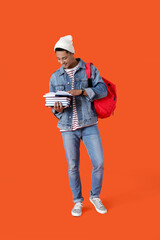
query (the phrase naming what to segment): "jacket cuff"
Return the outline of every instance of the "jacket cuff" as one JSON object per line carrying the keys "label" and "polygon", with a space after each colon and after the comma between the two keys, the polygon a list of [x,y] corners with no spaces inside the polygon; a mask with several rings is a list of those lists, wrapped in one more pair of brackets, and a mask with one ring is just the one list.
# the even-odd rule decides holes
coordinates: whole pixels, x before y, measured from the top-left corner
{"label": "jacket cuff", "polygon": [[88,96],[85,97],[90,101],[93,101],[94,96],[95,98],[95,92],[91,89],[93,88],[84,88],[84,89],[86,92]]}

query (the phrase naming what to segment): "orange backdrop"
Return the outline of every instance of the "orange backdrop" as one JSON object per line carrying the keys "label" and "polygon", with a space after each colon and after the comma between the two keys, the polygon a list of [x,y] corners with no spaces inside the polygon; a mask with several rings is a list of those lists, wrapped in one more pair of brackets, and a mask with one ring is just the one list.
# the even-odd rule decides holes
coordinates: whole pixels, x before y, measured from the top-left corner
{"label": "orange backdrop", "polygon": [[[0,239],[56,239],[115,239],[135,239],[160,239],[159,225],[160,203],[160,156],[159,151],[160,121],[159,110],[160,72],[159,1],[116,1],[63,1],[13,0],[2,0],[0,5],[1,13],[1,55],[2,59],[1,80],[1,127],[0,208]],[[82,142],[81,146],[81,160],[80,169],[84,202],[83,215],[79,218],[72,217],[70,212],[73,206],[72,195],[69,185],[66,160],[61,135],[57,126],[57,120],[49,108],[45,107],[45,101],[42,95],[49,91],[49,82],[51,74],[60,67],[55,56],[53,49],[55,43],[60,37],[68,34],[72,35],[76,52],[75,56],[94,63],[99,70],[101,75],[116,84],[118,97],[117,108],[113,117],[99,121],[99,127],[103,144],[105,159],[105,170],[101,197],[108,210],[107,214],[99,215],[89,201],[89,196],[91,185],[91,175],[92,165]]]}

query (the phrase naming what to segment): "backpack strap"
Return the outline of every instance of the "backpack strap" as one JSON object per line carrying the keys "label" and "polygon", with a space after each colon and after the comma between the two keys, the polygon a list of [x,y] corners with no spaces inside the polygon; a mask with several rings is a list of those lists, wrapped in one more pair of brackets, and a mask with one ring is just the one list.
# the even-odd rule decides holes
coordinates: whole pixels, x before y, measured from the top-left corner
{"label": "backpack strap", "polygon": [[91,75],[91,68],[90,67],[91,63],[86,63],[86,70],[87,78],[90,79]]}
{"label": "backpack strap", "polygon": [[90,62],[88,63],[86,63],[86,72],[88,80],[88,86],[91,87],[92,87],[91,74],[91,64],[93,63]]}

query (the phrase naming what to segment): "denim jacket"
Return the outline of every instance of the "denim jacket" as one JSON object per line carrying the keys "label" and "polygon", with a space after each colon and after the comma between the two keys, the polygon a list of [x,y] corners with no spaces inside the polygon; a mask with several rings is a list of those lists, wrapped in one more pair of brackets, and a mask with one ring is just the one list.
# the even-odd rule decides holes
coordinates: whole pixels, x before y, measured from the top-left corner
{"label": "denim jacket", "polygon": [[[74,77],[74,89],[78,90],[79,89],[84,89],[88,95],[89,96],[75,96],[76,108],[77,109],[78,123],[80,127],[84,127],[93,124],[97,122],[97,116],[96,112],[94,108],[94,100],[107,96],[108,91],[106,85],[103,81],[99,73],[99,72],[95,66],[91,64],[91,75],[92,87],[88,87],[88,79],[86,73],[86,63],[79,58],[76,58],[77,61],[79,61],[79,66],[76,71]],[[62,65],[58,70],[54,72],[51,76],[49,84],[49,90],[50,92],[63,91],[67,91],[71,90],[71,80],[65,71]],[[57,126],[59,128],[65,130],[72,130],[72,121],[73,109],[72,102],[69,107],[65,108],[62,112],[56,112],[53,108],[52,110],[53,114],[59,119]]]}

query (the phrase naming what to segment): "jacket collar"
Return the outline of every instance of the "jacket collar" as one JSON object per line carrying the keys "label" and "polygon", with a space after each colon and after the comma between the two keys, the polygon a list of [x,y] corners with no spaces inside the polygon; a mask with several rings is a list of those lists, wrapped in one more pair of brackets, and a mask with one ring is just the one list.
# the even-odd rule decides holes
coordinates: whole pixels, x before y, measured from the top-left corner
{"label": "jacket collar", "polygon": [[[75,59],[79,62],[79,66],[77,70],[81,68],[87,69],[86,68],[86,64],[82,59],[78,58]],[[58,75],[61,75],[65,73],[65,71],[62,65],[59,70],[60,70],[60,74]]]}

